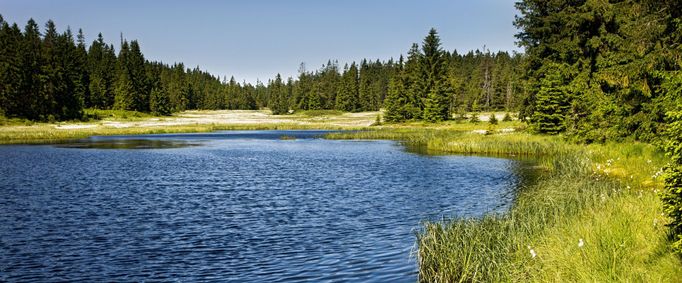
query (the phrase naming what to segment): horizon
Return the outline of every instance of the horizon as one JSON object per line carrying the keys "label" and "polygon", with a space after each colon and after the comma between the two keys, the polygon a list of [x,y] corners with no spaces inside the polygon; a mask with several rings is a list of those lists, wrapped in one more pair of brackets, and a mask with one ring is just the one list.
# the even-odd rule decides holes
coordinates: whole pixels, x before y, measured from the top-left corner
{"label": "horizon", "polygon": [[[120,48],[119,35],[128,40],[138,40],[147,61],[160,61],[166,64],[182,63],[189,69],[197,67],[221,79],[234,77],[237,82],[246,82],[254,85],[259,81],[265,83],[279,74],[284,78],[297,77],[300,64],[304,63],[308,71],[316,70],[330,61],[338,61],[340,67],[363,59],[387,61],[405,55],[413,43],[421,43],[431,27],[437,28],[444,50],[465,54],[469,51],[523,53],[513,36],[518,32],[512,23],[517,12],[513,1],[500,6],[500,1],[488,0],[474,2],[436,0],[418,4],[425,9],[414,12],[413,3],[379,0],[368,4],[357,0],[340,3],[317,3],[313,1],[301,1],[294,3],[280,3],[275,1],[229,2],[203,1],[197,4],[169,0],[162,8],[149,1],[137,2],[128,0],[112,3],[72,0],[59,2],[41,1],[9,1],[3,4],[2,15],[5,21],[19,25],[22,29],[31,17],[38,24],[42,33],[48,20],[54,21],[60,33],[70,27],[74,35],[82,28],[88,47],[101,32],[106,43],[114,45],[117,54]],[[322,12],[335,11],[331,17]]]}

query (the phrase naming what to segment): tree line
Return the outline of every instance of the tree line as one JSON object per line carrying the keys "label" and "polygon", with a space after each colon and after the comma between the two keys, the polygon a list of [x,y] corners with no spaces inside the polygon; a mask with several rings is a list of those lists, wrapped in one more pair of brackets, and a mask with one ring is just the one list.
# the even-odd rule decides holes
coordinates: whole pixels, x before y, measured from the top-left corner
{"label": "tree line", "polygon": [[[17,117],[40,121],[50,121],[80,119],[85,108],[130,110],[165,115],[175,112],[194,109],[251,109],[270,108],[274,114],[285,114],[293,110],[309,110],[332,109],[351,112],[372,111],[397,105],[388,99],[392,81],[399,80],[409,84],[405,77],[411,75],[414,82],[420,79],[413,74],[424,58],[418,49],[410,50],[407,61],[390,59],[385,61],[364,59],[340,67],[338,61],[330,60],[320,68],[312,71],[307,70],[305,64],[301,64],[297,78],[283,78],[279,75],[265,83],[258,81],[254,85],[245,82],[239,83],[233,78],[220,78],[198,68],[187,68],[181,63],[168,64],[148,60],[142,52],[138,41],[121,38],[118,50],[112,44],[106,43],[101,33],[89,46],[81,30],[74,36],[70,29],[60,33],[53,21],[47,21],[43,33],[34,20],[30,19],[22,31],[16,23],[11,24],[0,18],[0,114],[9,117]],[[522,99],[523,85],[517,74],[523,60],[523,55],[504,52],[474,51],[465,54],[443,51],[437,46],[441,68],[443,94],[447,96],[435,103],[445,105],[448,113],[476,110],[517,109]],[[424,115],[413,113],[394,120],[422,119]],[[422,111],[428,96],[419,94],[419,101],[415,105]]]}
{"label": "tree line", "polygon": [[664,172],[665,188],[661,195],[664,210],[672,220],[668,225],[673,251],[682,256],[682,0],[668,0],[592,1],[588,0],[523,0],[515,4],[520,13],[514,24],[521,31],[517,36],[526,53],[524,79],[529,89],[521,108],[521,116],[527,118],[533,129],[539,133],[560,134],[577,141],[586,143],[611,141],[640,140],[660,145],[671,159]]}
{"label": "tree line", "polygon": [[599,142],[630,139],[649,141],[657,141],[664,132],[666,113],[680,107],[680,69],[682,65],[680,54],[680,40],[682,36],[682,2],[674,0],[593,1],[588,0],[523,0],[515,4],[520,13],[514,24],[521,30],[517,37],[521,46],[525,48],[524,80],[529,88],[521,108],[521,116],[528,118],[531,125],[537,132],[554,134],[562,133],[581,142]]}

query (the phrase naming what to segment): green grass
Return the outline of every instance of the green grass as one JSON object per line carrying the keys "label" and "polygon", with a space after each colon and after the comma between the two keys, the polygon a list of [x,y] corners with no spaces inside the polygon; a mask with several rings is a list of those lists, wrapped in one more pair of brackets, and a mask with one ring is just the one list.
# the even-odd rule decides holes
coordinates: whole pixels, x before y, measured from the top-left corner
{"label": "green grass", "polygon": [[294,113],[296,115],[306,116],[309,117],[330,116],[338,116],[343,114],[344,112],[336,110],[302,110]]}
{"label": "green grass", "polygon": [[147,113],[139,112],[135,111],[121,110],[107,110],[95,109],[90,108],[84,110],[84,116],[86,120],[94,120],[111,119],[131,121],[135,121],[139,120],[143,118],[148,118],[155,117],[154,115]]}
{"label": "green grass", "polygon": [[56,129],[54,124],[36,124],[29,126],[16,126],[0,128],[0,144],[36,144],[57,143],[94,136],[127,135],[157,134],[172,133],[209,132],[224,130],[282,130],[297,129],[301,130],[310,129],[325,129],[332,130],[353,129],[353,128],[333,126],[334,125],[284,123],[273,123],[269,124],[194,124],[173,126],[153,127],[133,127],[125,128],[103,127],[76,129]]}
{"label": "green grass", "polygon": [[[261,122],[257,123],[249,122],[241,124],[221,123],[208,124],[192,122],[183,116],[184,112],[171,117],[159,117],[144,113],[132,111],[85,109],[85,121],[71,121],[55,123],[42,123],[19,119],[8,119],[0,116],[0,144],[31,144],[54,143],[83,138],[95,135],[129,135],[192,132],[207,132],[221,130],[273,130],[296,129],[321,129],[338,130],[345,129],[350,130],[363,129],[364,117],[345,117],[338,115],[337,111],[309,111],[299,115],[273,116],[272,122],[266,118]],[[190,121],[192,124],[172,125],[152,125],[157,122],[162,122],[167,120],[186,123]],[[195,114],[199,113],[208,118],[215,111],[191,111],[186,113]],[[127,123],[126,127],[121,127],[118,123]],[[286,117],[286,121],[282,122],[282,117]],[[225,111],[220,111],[223,115]]]}
{"label": "green grass", "polygon": [[[471,133],[466,126],[440,125],[432,128],[400,126],[392,128],[349,133],[335,134],[331,138],[394,139],[425,145],[429,150],[442,152],[515,155],[536,157],[541,175],[535,182],[519,191],[514,206],[508,213],[489,215],[479,218],[456,218],[424,223],[418,238],[417,258],[419,265],[419,280],[427,282],[669,282],[682,277],[682,264],[670,249],[660,201],[655,192],[661,188],[661,181],[657,174],[666,161],[662,153],[650,145],[638,143],[625,144],[621,143],[588,146],[569,144],[559,137],[534,135],[523,133],[480,135]],[[577,247],[581,238],[585,245]],[[531,248],[537,256],[531,257]]]}

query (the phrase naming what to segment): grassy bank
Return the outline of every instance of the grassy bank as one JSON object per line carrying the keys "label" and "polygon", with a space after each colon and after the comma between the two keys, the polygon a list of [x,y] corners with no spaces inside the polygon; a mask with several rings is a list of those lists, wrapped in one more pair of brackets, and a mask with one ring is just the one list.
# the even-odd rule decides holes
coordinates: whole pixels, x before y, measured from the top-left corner
{"label": "grassy bank", "polygon": [[470,132],[399,126],[399,127],[353,133],[336,134],[332,138],[397,139],[425,144],[428,149],[441,152],[522,155],[536,156],[542,173],[537,182],[521,190],[511,211],[500,215],[488,215],[480,219],[449,219],[439,222],[425,223],[418,237],[419,280],[427,282],[470,282],[546,281],[632,282],[670,282],[682,277],[682,265],[677,257],[671,253],[666,236],[666,218],[661,215],[661,205],[656,193],[661,187],[659,171],[666,162],[662,154],[652,146],[644,144],[575,145],[564,142],[561,138],[518,133],[474,134]]}
{"label": "grassy bank", "polygon": [[302,129],[329,129],[333,130],[350,128],[320,125],[305,125],[290,123],[273,123],[269,124],[201,124],[175,125],[159,127],[136,127],[118,128],[112,127],[80,128],[63,130],[57,129],[51,124],[35,124],[28,126],[17,126],[6,128],[0,128],[0,144],[34,144],[57,143],[94,136],[127,135],[159,134],[172,133],[183,133],[210,132],[224,130],[279,130]]}
{"label": "grassy bank", "polygon": [[149,114],[131,111],[86,109],[84,120],[48,123],[35,122],[21,119],[8,119],[0,116],[0,144],[29,144],[56,143],[93,136],[154,134],[169,133],[208,132],[220,130],[271,130],[294,129],[317,129],[344,130],[362,129],[373,123],[377,112],[355,113],[343,113],[336,111],[304,111],[290,115],[270,115],[270,111],[188,111],[168,116],[153,116]]}

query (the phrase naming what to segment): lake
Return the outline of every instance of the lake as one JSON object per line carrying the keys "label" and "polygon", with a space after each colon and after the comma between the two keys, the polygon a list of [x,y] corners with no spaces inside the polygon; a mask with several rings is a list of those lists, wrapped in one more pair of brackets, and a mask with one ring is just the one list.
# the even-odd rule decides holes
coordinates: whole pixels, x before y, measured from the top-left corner
{"label": "lake", "polygon": [[476,217],[486,213],[507,211],[513,201],[515,192],[524,180],[525,162],[502,158],[427,154],[393,141],[326,140],[319,138],[325,131],[225,131],[215,133],[96,137],[68,144],[0,146],[0,281],[148,281],[153,280],[253,282],[340,281],[413,282],[418,278],[413,249],[421,222],[459,216]]}

